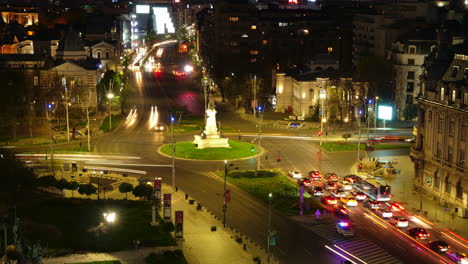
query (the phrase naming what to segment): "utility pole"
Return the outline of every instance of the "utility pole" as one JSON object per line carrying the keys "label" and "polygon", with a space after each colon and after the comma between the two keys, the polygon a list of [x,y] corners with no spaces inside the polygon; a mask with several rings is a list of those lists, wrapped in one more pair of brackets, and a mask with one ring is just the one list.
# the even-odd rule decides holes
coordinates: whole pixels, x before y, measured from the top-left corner
{"label": "utility pole", "polygon": [[204,90],[204,113],[205,121],[207,116],[207,114],[206,116],[207,104],[207,96],[208,80],[206,79],[204,79],[203,92]]}
{"label": "utility pole", "polygon": [[375,98],[374,105],[374,138],[376,135],[377,119],[377,109],[379,97],[378,96]]}
{"label": "utility pole", "polygon": [[359,167],[360,159],[360,151],[361,139],[360,141],[361,137],[361,122],[359,114],[358,115],[358,142],[357,159],[358,165]]}
{"label": "utility pole", "polygon": [[226,180],[228,172],[227,160],[225,160],[224,163],[224,192],[223,196],[224,200],[223,209],[223,226],[225,229],[226,225],[226,214],[227,210],[226,195],[227,186],[226,185]]}
{"label": "utility pole", "polygon": [[171,127],[172,133],[171,131],[172,137],[172,186],[174,191],[176,190],[175,175],[175,151],[176,147],[175,146],[174,129],[174,123],[175,119],[172,115],[172,112],[171,115]]}
{"label": "utility pole", "polygon": [[322,89],[320,92],[319,98],[321,99],[321,103],[320,108],[321,108],[320,113],[320,147],[322,144],[323,131],[324,115],[324,100],[326,97],[326,91]]}

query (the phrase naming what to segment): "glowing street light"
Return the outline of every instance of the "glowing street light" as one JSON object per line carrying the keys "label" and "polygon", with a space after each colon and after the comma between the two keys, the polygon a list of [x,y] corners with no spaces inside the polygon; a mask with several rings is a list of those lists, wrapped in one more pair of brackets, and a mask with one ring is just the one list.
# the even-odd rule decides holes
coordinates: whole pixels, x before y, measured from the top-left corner
{"label": "glowing street light", "polygon": [[111,212],[109,213],[105,213],[103,214],[104,218],[107,223],[114,223],[116,219],[116,216],[115,212]]}
{"label": "glowing street light", "polygon": [[109,132],[112,128],[112,124],[111,119],[112,116],[111,109],[112,98],[114,98],[114,94],[111,92],[110,91],[107,95],[107,97],[109,100]]}

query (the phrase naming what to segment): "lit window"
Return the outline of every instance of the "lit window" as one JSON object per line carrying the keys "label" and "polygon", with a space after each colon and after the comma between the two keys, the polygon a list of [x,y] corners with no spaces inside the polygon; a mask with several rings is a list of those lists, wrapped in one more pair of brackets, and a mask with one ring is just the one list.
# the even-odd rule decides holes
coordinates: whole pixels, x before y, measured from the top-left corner
{"label": "lit window", "polygon": [[303,31],[304,35],[308,35],[309,34],[309,30],[305,29]]}
{"label": "lit window", "polygon": [[252,55],[257,55],[258,54],[258,50],[251,50],[250,53]]}
{"label": "lit window", "polygon": [[267,45],[268,44],[268,40],[263,40],[262,43],[263,45]]}
{"label": "lit window", "polygon": [[456,98],[456,91],[454,88],[452,91],[451,101],[454,102],[455,102]]}
{"label": "lit window", "polygon": [[327,48],[328,52],[329,53],[333,52],[333,47],[329,47]]}
{"label": "lit window", "polygon": [[229,43],[231,44],[229,45],[234,46],[238,46],[239,45],[238,42],[233,41]]}
{"label": "lit window", "polygon": [[258,60],[255,58],[251,59],[250,58],[250,62],[256,62]]}
{"label": "lit window", "polygon": [[279,27],[285,27],[289,24],[287,22],[279,22]]}
{"label": "lit window", "polygon": [[229,17],[229,21],[234,22],[238,21],[240,19],[237,17]]}
{"label": "lit window", "polygon": [[440,92],[440,100],[443,101],[444,101],[445,97],[445,88],[443,87],[441,87]]}
{"label": "lit window", "polygon": [[38,77],[39,76],[34,76],[34,86],[37,86],[39,82]]}
{"label": "lit window", "polygon": [[248,38],[248,35],[246,34],[241,35],[242,38]]}
{"label": "lit window", "polygon": [[253,30],[257,29],[257,26],[255,25],[251,25],[251,29]]}
{"label": "lit window", "polygon": [[36,33],[33,31],[27,31],[27,34],[28,36],[32,36]]}

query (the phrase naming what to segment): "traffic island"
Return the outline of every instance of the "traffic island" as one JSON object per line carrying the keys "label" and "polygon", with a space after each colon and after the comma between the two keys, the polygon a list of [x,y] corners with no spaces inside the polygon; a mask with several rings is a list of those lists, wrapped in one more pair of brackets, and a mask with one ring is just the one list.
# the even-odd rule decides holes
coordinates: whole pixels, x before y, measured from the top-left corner
{"label": "traffic island", "polygon": [[[258,154],[258,146],[250,143],[231,140],[228,141],[230,148],[213,148],[197,149],[195,143],[187,141],[179,142],[175,143],[175,152],[174,156],[177,158],[189,159],[198,160],[231,160],[252,157]],[[170,156],[172,156],[172,144],[166,144],[159,149],[160,153]]]}

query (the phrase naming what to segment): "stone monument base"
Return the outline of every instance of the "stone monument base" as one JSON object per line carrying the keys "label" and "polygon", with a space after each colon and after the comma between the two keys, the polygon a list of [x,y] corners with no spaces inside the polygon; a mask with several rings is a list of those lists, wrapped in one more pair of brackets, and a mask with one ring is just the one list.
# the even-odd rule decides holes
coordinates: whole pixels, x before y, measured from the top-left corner
{"label": "stone monument base", "polygon": [[202,139],[200,135],[195,135],[195,140],[192,142],[197,145],[196,146],[197,149],[214,148],[230,148],[230,146],[228,142],[228,138],[219,138],[221,137],[214,138],[210,138]]}

